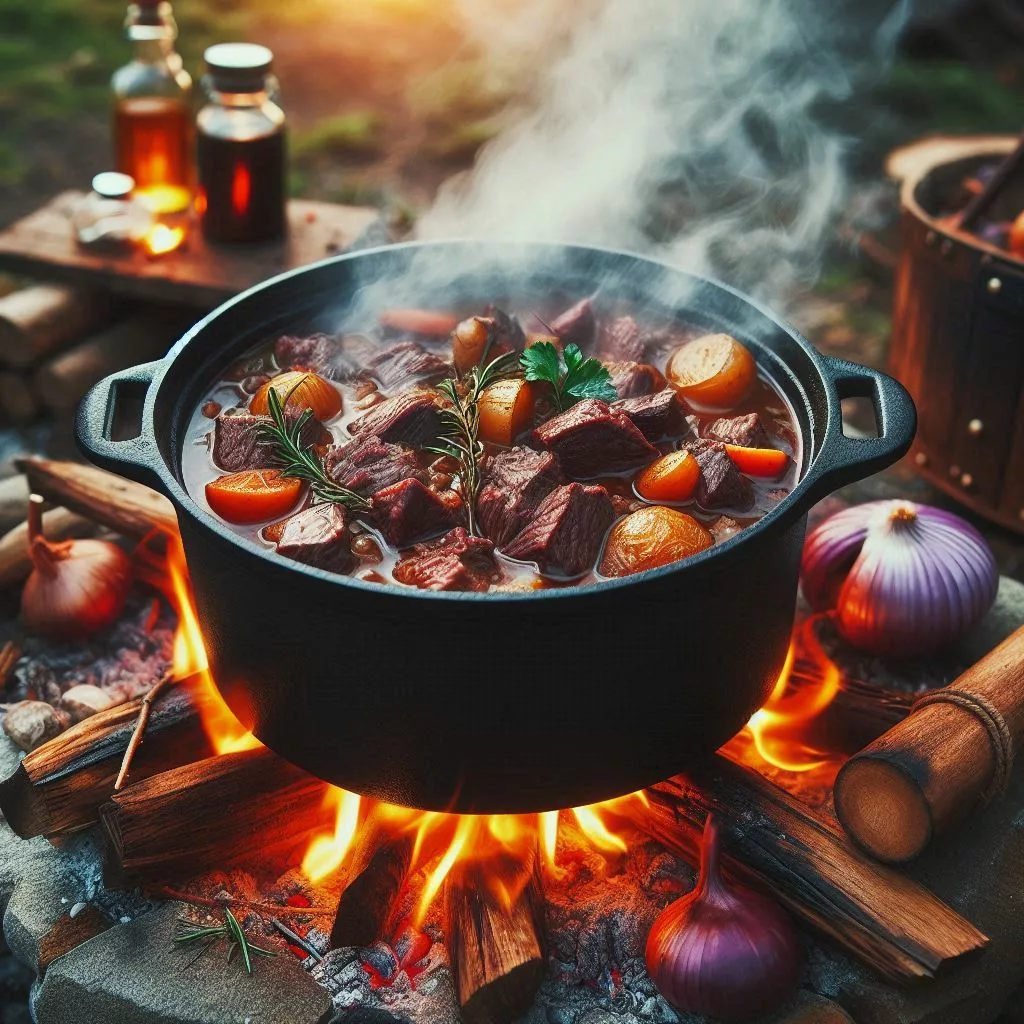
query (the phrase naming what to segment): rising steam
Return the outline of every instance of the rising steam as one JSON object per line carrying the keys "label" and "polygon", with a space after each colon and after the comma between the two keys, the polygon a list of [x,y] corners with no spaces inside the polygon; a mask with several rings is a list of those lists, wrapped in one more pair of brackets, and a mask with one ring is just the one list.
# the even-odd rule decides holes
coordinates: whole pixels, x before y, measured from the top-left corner
{"label": "rising steam", "polygon": [[511,126],[483,150],[472,173],[448,184],[420,225],[420,235],[584,242],[650,253],[699,273],[716,276],[774,303],[817,274],[832,223],[849,195],[845,161],[850,143],[835,126],[835,116],[866,80],[883,72],[909,4],[888,0],[836,3],[819,0],[534,0],[506,5],[499,22],[493,20],[495,0],[462,0],[470,23],[494,51],[515,52],[523,80],[536,82],[528,103],[511,117]]}

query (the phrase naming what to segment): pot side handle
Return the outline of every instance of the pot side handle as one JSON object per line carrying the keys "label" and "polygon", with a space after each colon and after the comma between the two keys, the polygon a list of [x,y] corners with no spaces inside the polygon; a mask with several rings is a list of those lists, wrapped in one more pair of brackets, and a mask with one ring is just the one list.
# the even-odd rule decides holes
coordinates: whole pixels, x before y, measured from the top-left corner
{"label": "pot side handle", "polygon": [[[814,501],[820,500],[838,488],[869,476],[893,464],[909,450],[916,432],[917,414],[912,398],[900,383],[886,374],[865,366],[829,357],[822,357],[824,374],[829,392],[829,419],[822,450],[811,468],[809,493]],[[874,438],[847,437],[842,430],[841,401],[847,398],[868,398],[872,400],[879,436]]]}
{"label": "pot side handle", "polygon": [[104,469],[163,491],[158,469],[160,458],[155,439],[147,428],[144,416],[141,432],[137,437],[124,440],[112,440],[110,436],[119,397],[129,390],[135,398],[145,398],[154,380],[164,365],[164,360],[156,360],[119,371],[101,380],[93,386],[80,403],[76,418],[75,433],[78,446],[90,461]]}

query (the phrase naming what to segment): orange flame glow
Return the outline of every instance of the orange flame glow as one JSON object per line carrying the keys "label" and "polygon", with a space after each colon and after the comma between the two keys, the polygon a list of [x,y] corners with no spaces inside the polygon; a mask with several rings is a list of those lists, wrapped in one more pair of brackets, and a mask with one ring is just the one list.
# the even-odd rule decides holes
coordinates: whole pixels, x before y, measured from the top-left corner
{"label": "orange flame glow", "polygon": [[[834,765],[834,758],[824,751],[814,749],[802,739],[808,725],[830,705],[839,691],[841,683],[840,671],[823,650],[815,632],[819,615],[808,619],[800,626],[790,646],[784,666],[770,697],[764,706],[752,716],[744,730],[722,748],[722,752],[736,760],[752,763],[751,752],[764,763],[784,771],[794,773],[806,773]],[[813,667],[812,677],[799,686],[795,686],[797,653],[810,660]]]}
{"label": "orange flame glow", "polygon": [[179,678],[200,673],[204,679],[205,699],[201,705],[201,720],[212,747],[217,755],[256,748],[261,744],[251,733],[244,729],[231,712],[217,690],[209,672],[208,660],[193,599],[185,560],[179,537],[169,539],[167,566],[171,584],[170,594],[178,617],[178,625],[174,640],[172,663],[173,674]]}
{"label": "orange flame glow", "polygon": [[175,250],[181,246],[186,236],[186,231],[184,227],[172,227],[162,223],[155,223],[146,234],[143,239],[144,246],[149,256],[154,257],[162,256]]}

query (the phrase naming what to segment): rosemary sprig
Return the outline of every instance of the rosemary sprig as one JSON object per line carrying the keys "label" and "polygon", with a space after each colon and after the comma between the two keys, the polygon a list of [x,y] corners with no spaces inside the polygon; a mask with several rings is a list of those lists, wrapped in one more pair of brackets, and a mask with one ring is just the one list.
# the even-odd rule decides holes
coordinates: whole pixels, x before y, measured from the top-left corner
{"label": "rosemary sprig", "polygon": [[225,924],[217,926],[198,926],[186,918],[179,918],[179,922],[188,926],[188,930],[174,937],[174,943],[183,945],[203,941],[208,945],[220,939],[226,939],[228,943],[227,959],[229,963],[237,949],[241,952],[246,971],[250,976],[253,972],[252,959],[254,955],[271,958],[277,955],[272,951],[256,945],[249,940],[237,919],[230,909],[225,907]]}
{"label": "rosemary sprig", "polygon": [[467,510],[467,529],[470,534],[479,536],[475,507],[480,484],[479,461],[485,449],[479,439],[479,400],[484,390],[492,383],[509,375],[516,369],[518,354],[514,352],[501,355],[483,367],[477,365],[461,379],[449,378],[437,385],[437,389],[450,401],[452,407],[441,410],[442,432],[437,445],[427,446],[427,450],[451,457],[458,462],[460,479]]}
{"label": "rosemary sprig", "polygon": [[343,505],[353,511],[368,511],[371,503],[350,489],[340,486],[328,477],[320,460],[312,450],[312,445],[304,445],[302,439],[303,431],[313,414],[309,408],[289,424],[283,408],[287,403],[287,396],[283,405],[275,387],[268,390],[268,409],[271,422],[259,426],[262,441],[273,448],[273,460],[284,476],[308,482],[315,497],[318,501]]}

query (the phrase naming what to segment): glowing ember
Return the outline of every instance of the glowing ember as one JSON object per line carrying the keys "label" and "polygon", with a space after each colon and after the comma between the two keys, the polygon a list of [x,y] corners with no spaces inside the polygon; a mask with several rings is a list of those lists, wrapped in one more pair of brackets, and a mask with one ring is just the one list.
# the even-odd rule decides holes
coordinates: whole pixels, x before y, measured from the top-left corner
{"label": "glowing ember", "polygon": [[[419,927],[448,877],[458,863],[511,861],[526,865],[539,855],[549,872],[560,873],[556,860],[560,811],[515,815],[460,815],[423,811],[377,802],[337,788],[329,789],[324,806],[325,828],[311,839],[302,863],[302,870],[314,883],[347,868],[358,840],[379,843],[402,836],[414,836],[411,871],[427,873],[412,922]],[[823,651],[814,632],[816,620],[811,618],[798,629],[782,672],[768,702],[720,753],[758,769],[768,765],[785,772],[806,773],[824,767],[834,771],[837,761],[801,740],[806,728],[831,702],[840,688],[840,673]],[[239,724],[213,686],[179,539],[173,538],[168,551],[169,590],[179,616],[172,667],[178,677],[202,672],[208,685],[210,698],[202,721],[215,751],[225,753],[257,747],[260,742]],[[637,801],[647,806],[646,794],[639,792],[594,805],[573,808],[567,812],[595,850],[614,857],[628,850],[625,838],[618,830],[627,819],[626,805]],[[484,872],[485,883],[500,902],[511,907],[529,876],[521,871],[511,888],[504,871]],[[811,662],[813,672],[800,686],[793,686],[797,663]]]}
{"label": "glowing ember", "polygon": [[186,235],[185,227],[172,227],[161,223],[157,223],[152,226],[143,239],[144,246],[148,254],[153,257],[160,256],[174,251],[184,242]]}

